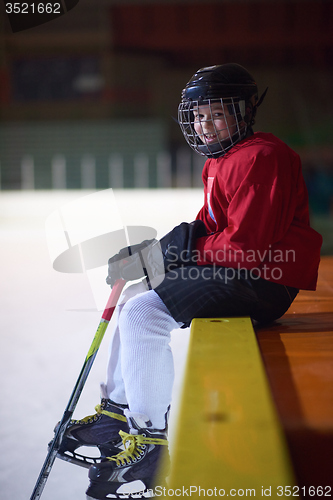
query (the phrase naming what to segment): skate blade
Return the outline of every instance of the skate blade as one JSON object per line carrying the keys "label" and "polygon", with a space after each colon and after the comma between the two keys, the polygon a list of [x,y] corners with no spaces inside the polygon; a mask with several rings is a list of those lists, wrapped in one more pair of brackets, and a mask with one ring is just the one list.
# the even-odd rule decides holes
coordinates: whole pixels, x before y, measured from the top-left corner
{"label": "skate blade", "polygon": [[[57,456],[60,459],[81,467],[88,468],[92,465],[98,464],[109,455],[113,455],[119,453],[119,448],[113,446],[93,445],[92,446],[86,445],[82,445],[76,441],[65,437],[58,451]],[[52,444],[52,440],[49,445],[49,448]],[[80,453],[76,452],[79,448]]]}
{"label": "skate blade", "polygon": [[[135,499],[146,498],[151,498],[153,495],[153,490],[148,488],[144,482],[140,480],[135,480],[128,483],[122,485],[117,489],[116,494],[120,498],[131,498]],[[107,498],[109,498],[108,496],[107,494]]]}
{"label": "skate blade", "polygon": [[[108,500],[137,499],[151,499],[155,498],[153,489],[147,488],[143,481],[139,480],[135,480],[128,483],[121,484],[115,492],[105,493],[99,492],[99,493],[92,491],[95,489],[90,486],[86,492],[86,500],[96,500],[97,497],[89,496],[95,494],[98,496],[98,499]],[[91,490],[89,493],[89,488]]]}
{"label": "skate blade", "polygon": [[[137,499],[146,498],[153,499],[158,497],[150,496],[152,495],[146,496],[142,495],[138,496],[134,494],[132,495],[124,495],[120,496],[109,494],[106,498],[106,500],[110,500],[114,499],[114,500],[133,499]],[[96,500],[96,498],[94,498],[88,495],[86,495],[86,500]]]}
{"label": "skate blade", "polygon": [[[128,494],[111,494],[113,493],[108,494],[105,498],[105,500],[114,500],[133,499],[142,499],[147,498],[152,499],[156,498],[150,489],[145,492],[136,493]],[[89,496],[91,495],[86,494],[86,500],[96,500],[96,498]]]}
{"label": "skate blade", "polygon": [[81,467],[89,469],[91,465],[98,464],[102,461],[102,457],[89,457],[75,453],[74,453],[67,451],[66,452],[60,453],[57,454],[57,458]]}

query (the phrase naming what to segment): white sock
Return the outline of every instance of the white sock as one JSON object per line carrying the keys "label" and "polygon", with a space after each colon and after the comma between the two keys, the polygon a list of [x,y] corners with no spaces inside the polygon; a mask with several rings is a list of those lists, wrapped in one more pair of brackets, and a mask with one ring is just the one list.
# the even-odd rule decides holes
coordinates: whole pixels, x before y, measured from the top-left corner
{"label": "white sock", "polygon": [[131,285],[125,289],[121,296],[114,314],[116,320],[116,324],[109,347],[109,354],[106,377],[106,384],[103,385],[108,398],[119,404],[127,404],[127,400],[125,390],[122,374],[121,363],[121,349],[119,327],[119,317],[126,302],[131,298],[137,296],[137,295],[146,291],[146,286],[142,283],[137,283]]}
{"label": "white sock", "polygon": [[124,306],[119,316],[119,327],[121,350],[121,370],[124,383],[126,396],[130,411],[148,416],[154,428],[161,429],[165,428],[165,414],[170,403],[174,376],[173,356],[169,345],[171,338],[170,334],[173,329],[179,328],[179,324],[173,319],[165,305],[155,291],[152,290],[131,298]]}

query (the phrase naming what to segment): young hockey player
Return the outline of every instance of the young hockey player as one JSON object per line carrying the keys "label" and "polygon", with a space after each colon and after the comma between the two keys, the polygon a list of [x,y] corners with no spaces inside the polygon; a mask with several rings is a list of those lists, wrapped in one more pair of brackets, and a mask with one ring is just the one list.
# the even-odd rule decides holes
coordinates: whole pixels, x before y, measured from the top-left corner
{"label": "young hockey player", "polygon": [[[236,64],[225,64],[199,69],[184,88],[178,114],[180,127],[190,147],[199,154],[208,157],[203,170],[204,204],[193,223],[181,223],[161,240],[165,276],[162,282],[149,291],[140,283],[128,287],[118,308],[117,324],[109,357],[107,382],[102,388],[102,401],[94,416],[70,423],[61,451],[62,455],[71,451],[73,460],[81,463],[75,449],[82,445],[98,446],[105,459],[90,467],[87,498],[103,500],[126,493],[145,490],[161,479],[155,475],[160,459],[167,447],[166,422],[173,383],[173,359],[169,344],[171,330],[189,325],[194,317],[250,316],[256,322],[269,322],[281,317],[288,309],[300,289],[315,290],[322,238],[309,225],[308,199],[299,157],[285,144],[270,133],[252,132],[256,111],[263,97],[259,101],[256,82],[246,69]],[[109,261],[108,283],[112,285],[118,276],[128,277],[128,269],[121,253]],[[121,452],[119,430],[126,449]]]}

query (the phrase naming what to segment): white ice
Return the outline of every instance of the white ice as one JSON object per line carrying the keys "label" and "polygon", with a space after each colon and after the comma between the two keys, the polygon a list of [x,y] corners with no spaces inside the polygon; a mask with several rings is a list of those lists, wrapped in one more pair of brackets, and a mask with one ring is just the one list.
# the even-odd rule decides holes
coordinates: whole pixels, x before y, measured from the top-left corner
{"label": "white ice", "polygon": [[[0,460],[0,500],[29,500],[47,452],[47,443],[52,439],[54,425],[61,418],[98,325],[101,313],[97,309],[87,276],[83,274],[63,274],[53,270],[46,241],[45,222],[48,216],[62,205],[90,193],[81,191],[23,191],[19,192],[1,192],[0,197],[0,229],[1,307],[0,321],[1,329],[1,380],[0,435],[1,439]],[[125,225],[146,225],[156,228],[160,237],[182,221],[192,221],[203,203],[202,190],[132,190],[116,191],[116,198]],[[88,481],[86,469],[56,459],[42,495],[42,500],[84,500]],[[94,413],[94,407],[99,401],[99,383],[104,380],[108,345],[112,329],[110,324],[74,415],[78,418]],[[189,335],[189,329],[173,331],[172,344],[175,360],[176,377],[170,426],[171,448],[173,438]]]}

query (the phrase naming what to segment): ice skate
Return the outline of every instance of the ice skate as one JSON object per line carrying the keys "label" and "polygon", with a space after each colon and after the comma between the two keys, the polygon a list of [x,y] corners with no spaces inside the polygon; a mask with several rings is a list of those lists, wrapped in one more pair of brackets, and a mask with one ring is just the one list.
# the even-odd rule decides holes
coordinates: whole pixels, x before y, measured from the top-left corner
{"label": "ice skate", "polygon": [[165,429],[161,430],[153,429],[148,418],[144,415],[128,412],[128,418],[130,433],[121,432],[125,450],[99,463],[91,466],[89,472],[90,484],[86,492],[86,500],[107,500],[111,498],[126,498],[130,495],[136,498],[153,497],[153,486],[164,484],[166,472],[169,463],[168,444]]}
{"label": "ice skate", "polygon": [[[93,464],[99,463],[104,457],[116,454],[122,449],[122,440],[119,434],[120,431],[127,432],[129,429],[126,418],[123,412],[127,405],[119,405],[106,398],[102,398],[101,404],[97,405],[95,409],[96,413],[79,420],[71,420],[65,434],[58,452],[58,458],[80,466],[88,468]],[[90,450],[89,456],[76,452],[80,447],[95,447],[95,450]]]}

